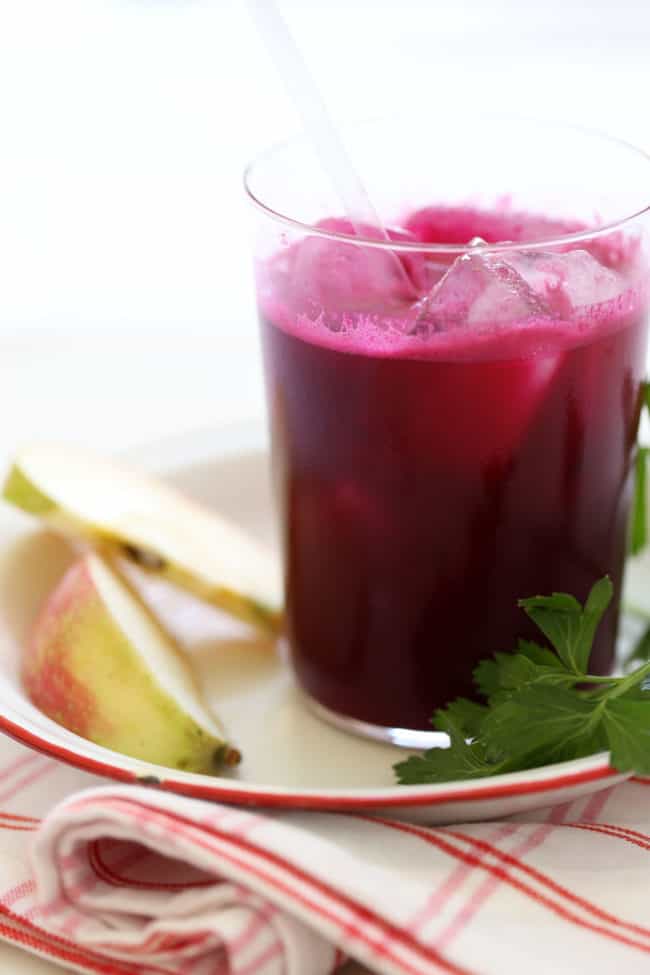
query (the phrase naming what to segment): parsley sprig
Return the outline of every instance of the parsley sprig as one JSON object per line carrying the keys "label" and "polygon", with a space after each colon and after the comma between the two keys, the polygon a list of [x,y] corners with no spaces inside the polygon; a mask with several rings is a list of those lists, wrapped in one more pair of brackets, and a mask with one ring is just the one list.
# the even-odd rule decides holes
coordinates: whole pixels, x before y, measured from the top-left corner
{"label": "parsley sprig", "polygon": [[521,639],[515,653],[499,653],[479,663],[473,677],[485,704],[461,698],[434,713],[433,726],[449,735],[449,748],[435,748],[393,766],[400,784],[419,784],[478,778],[583,757],[601,751],[609,751],[612,768],[650,775],[650,660],[623,677],[590,675],[588,667],[595,632],[612,598],[612,583],[606,576],[594,585],[583,607],[573,596],[562,593],[523,599],[518,603],[539,628],[555,650]]}
{"label": "parsley sprig", "polygon": [[[638,445],[635,461],[634,489],[630,520],[630,538],[629,547],[631,555],[637,555],[646,547],[648,539],[647,490],[647,472],[650,449],[646,446]],[[646,381],[642,384],[641,395],[641,412],[646,411],[650,414],[650,381]]]}

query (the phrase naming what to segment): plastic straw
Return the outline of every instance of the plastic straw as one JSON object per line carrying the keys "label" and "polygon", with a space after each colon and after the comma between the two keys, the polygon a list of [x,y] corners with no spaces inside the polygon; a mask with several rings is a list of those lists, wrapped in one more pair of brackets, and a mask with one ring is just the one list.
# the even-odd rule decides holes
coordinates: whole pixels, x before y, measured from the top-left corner
{"label": "plastic straw", "polygon": [[[248,0],[250,10],[262,37],[290,96],[299,112],[305,132],[330,180],[357,235],[386,241],[390,239],[347,152],[339,133],[330,116],[322,96],[293,37],[274,0]],[[413,287],[402,263],[394,252],[390,252],[399,268],[400,273],[411,292]]]}

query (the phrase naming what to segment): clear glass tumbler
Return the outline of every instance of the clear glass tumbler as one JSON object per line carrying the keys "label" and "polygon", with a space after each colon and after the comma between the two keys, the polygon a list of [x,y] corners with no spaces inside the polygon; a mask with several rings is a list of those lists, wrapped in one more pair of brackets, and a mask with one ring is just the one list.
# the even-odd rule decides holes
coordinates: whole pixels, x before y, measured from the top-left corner
{"label": "clear glass tumbler", "polygon": [[256,279],[264,350],[274,467],[286,572],[288,641],[294,674],[314,709],[330,720],[353,731],[415,747],[435,740],[429,721],[434,709],[459,695],[473,696],[472,670],[482,656],[511,649],[532,631],[516,600],[529,595],[564,590],[583,600],[595,580],[608,573],[616,596],[597,637],[592,663],[602,673],[612,667],[627,539],[627,527],[645,358],[649,290],[650,158],[627,145],[578,128],[517,120],[463,119],[437,123],[431,133],[406,118],[362,125],[347,132],[348,146],[390,231],[390,245],[347,221],[308,146],[300,141],[273,149],[248,168],[245,187],[258,212]]}

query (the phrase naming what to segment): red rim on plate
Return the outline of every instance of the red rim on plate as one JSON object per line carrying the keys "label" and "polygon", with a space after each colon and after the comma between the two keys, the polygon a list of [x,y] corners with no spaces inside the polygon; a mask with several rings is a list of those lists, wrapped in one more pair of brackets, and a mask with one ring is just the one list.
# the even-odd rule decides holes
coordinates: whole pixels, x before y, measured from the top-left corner
{"label": "red rim on plate", "polygon": [[[404,808],[434,805],[463,800],[472,801],[489,800],[542,793],[614,777],[621,778],[621,773],[610,767],[606,752],[595,756],[596,766],[576,771],[559,771],[572,763],[558,765],[558,772],[539,779],[520,779],[528,773],[515,773],[498,777],[483,786],[471,781],[463,785],[451,783],[449,788],[418,786],[401,786],[399,796],[390,786],[377,790],[365,789],[362,795],[337,794],[331,791],[266,789],[256,785],[234,786],[222,780],[205,776],[206,783],[177,778],[162,767],[152,766],[151,773],[140,774],[133,770],[81,754],[43,738],[0,714],[0,730],[21,743],[84,771],[128,783],[148,786],[196,798],[276,808],[335,810],[344,811],[361,807]],[[530,771],[534,773],[545,772],[543,768]]]}
{"label": "red rim on plate", "polygon": [[[455,802],[467,804],[469,819],[486,818],[496,813],[486,805],[491,801],[503,800],[499,814],[508,815],[521,809],[563,801],[561,790],[581,790],[581,794],[596,791],[627,777],[610,767],[608,753],[601,753],[581,760],[485,779],[434,785],[343,788],[291,787],[258,784],[184,772],[131,759],[96,745],[97,757],[86,753],[87,742],[80,737],[78,749],[73,738],[65,743],[57,734],[57,726],[53,723],[53,731],[42,732],[21,709],[7,708],[0,718],[0,730],[22,744],[84,771],[128,784],[148,786],[201,799],[279,809],[303,809],[327,811],[422,810],[438,808]],[[245,453],[257,453],[266,441],[260,424],[234,424],[221,430],[215,457],[215,431],[201,431],[150,446],[144,460],[138,455],[139,465],[170,477],[172,482],[186,470],[196,471],[206,464],[220,463]],[[477,815],[469,807],[472,803],[485,804],[485,813]],[[508,802],[520,798],[522,802],[503,809]],[[454,818],[464,815],[463,810],[455,809]]]}

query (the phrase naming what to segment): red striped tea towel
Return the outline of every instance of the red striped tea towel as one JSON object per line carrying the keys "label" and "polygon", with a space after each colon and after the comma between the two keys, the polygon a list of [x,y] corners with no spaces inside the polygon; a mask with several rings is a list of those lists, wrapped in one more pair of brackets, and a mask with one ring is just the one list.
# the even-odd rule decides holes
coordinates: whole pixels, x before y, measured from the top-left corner
{"label": "red striped tea towel", "polygon": [[[108,785],[72,792],[93,779],[10,743],[0,745],[0,935],[77,970],[124,975],[320,975],[333,971],[345,955],[354,956],[375,972],[399,975],[485,975],[583,973],[607,975],[623,969],[630,975],[650,972],[650,781],[636,780],[584,799],[507,821],[440,828],[415,827],[395,821],[347,815],[248,811],[133,787]],[[67,794],[41,823],[38,813]]]}

